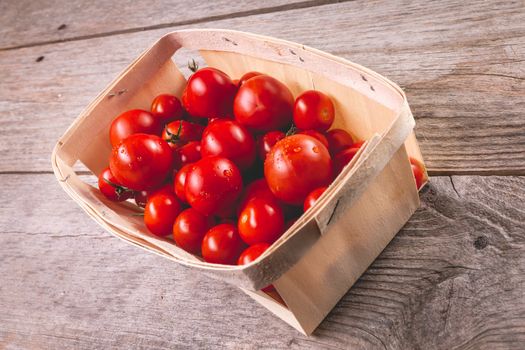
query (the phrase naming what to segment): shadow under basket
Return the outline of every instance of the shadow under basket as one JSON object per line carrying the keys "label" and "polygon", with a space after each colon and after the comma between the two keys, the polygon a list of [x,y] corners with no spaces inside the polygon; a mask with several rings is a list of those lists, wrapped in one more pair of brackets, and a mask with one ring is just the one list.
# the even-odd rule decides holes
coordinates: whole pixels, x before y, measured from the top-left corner
{"label": "shadow under basket", "polygon": [[[184,30],[167,34],[142,54],[85,109],[57,143],[52,155],[53,170],[64,190],[95,220],[108,231],[126,241],[208,275],[235,285],[289,324],[305,334],[311,334],[339,300],[386,246],[419,206],[419,199],[408,156],[423,161],[413,132],[414,122],[403,91],[396,85],[380,75],[363,67],[323,52],[291,42],[242,32],[222,30]],[[148,110],[153,97],[164,92],[180,96],[187,81],[171,57],[181,48],[198,51],[208,65],[220,69],[236,79],[249,71],[257,71],[271,75],[288,85],[295,97],[305,90],[316,89],[329,95],[335,103],[336,115],[333,127],[349,130],[358,139],[367,140],[353,160],[334,181],[316,204],[289,228],[285,234],[254,262],[243,266],[232,266],[209,264],[177,247],[172,240],[156,237],[148,233],[141,217],[136,216],[137,207],[128,202],[116,203],[106,200],[96,188],[82,181],[73,168],[78,161],[96,175],[107,166],[111,148],[108,131],[113,118],[128,109],[139,108]],[[272,283],[285,303],[259,290]]]}

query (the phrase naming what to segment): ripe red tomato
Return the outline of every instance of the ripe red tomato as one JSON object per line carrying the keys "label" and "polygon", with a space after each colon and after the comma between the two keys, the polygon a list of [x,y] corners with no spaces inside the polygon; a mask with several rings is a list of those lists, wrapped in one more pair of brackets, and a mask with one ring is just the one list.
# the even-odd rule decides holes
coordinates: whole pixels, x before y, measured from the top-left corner
{"label": "ripe red tomato", "polygon": [[299,131],[298,134],[302,134],[311,136],[317,139],[318,140],[328,149],[329,145],[327,139],[323,134],[318,131],[314,130],[302,130],[304,131]]}
{"label": "ripe red tomato", "polygon": [[133,191],[121,185],[119,181],[115,178],[111,172],[109,167],[103,170],[99,175],[98,180],[98,185],[99,189],[104,196],[110,200],[120,202],[128,199],[133,195]]}
{"label": "ripe red tomato", "polygon": [[243,249],[244,245],[234,224],[224,223],[212,227],[206,234],[203,240],[201,249],[204,260],[211,263],[221,264],[234,265]]}
{"label": "ripe red tomato", "polygon": [[280,140],[287,136],[283,131],[270,131],[261,136],[258,140],[258,151],[260,159],[264,161],[267,154],[276,143]]}
{"label": "ripe red tomato", "polygon": [[187,203],[187,201],[185,191],[185,187],[186,177],[189,171],[190,171],[193,164],[186,164],[179,170],[175,176],[174,183],[174,191],[176,195],[182,202]]}
{"label": "ripe red tomato", "polygon": [[233,101],[237,88],[228,75],[217,69],[208,67],[199,70],[190,77],[184,90],[182,97],[182,103],[184,107],[190,115],[203,118],[220,117],[224,117],[232,115],[232,107]]}
{"label": "ripe red tomato", "polygon": [[254,71],[252,71],[244,74],[239,80],[237,85],[240,87],[241,86],[249,79],[256,76],[260,75],[264,75],[262,73]]}
{"label": "ripe red tomato", "polygon": [[144,213],[144,221],[149,231],[155,235],[160,236],[166,236],[172,233],[173,225],[181,210],[181,205],[175,196],[172,192],[161,191],[157,193],[150,195],[147,202]]}
{"label": "ripe red tomato", "polygon": [[129,188],[138,191],[150,189],[160,185],[169,176],[172,169],[173,159],[172,151],[168,144],[158,136],[142,134],[134,134],[125,139],[119,146],[114,148],[110,160],[110,167],[111,171],[121,184]]}
{"label": "ripe red tomato", "polygon": [[269,187],[276,197],[286,203],[293,204],[303,204],[304,200],[309,193],[316,188],[328,185],[332,178],[332,162],[328,150],[319,140],[307,135],[296,134],[285,138],[279,141],[267,155],[264,165],[264,173]]}
{"label": "ripe red tomato", "polygon": [[259,75],[247,80],[239,89],[234,101],[234,116],[239,123],[249,128],[260,131],[280,130],[287,127],[291,124],[292,118],[294,98],[291,92],[285,85],[276,79],[266,75]]}
{"label": "ripe red tomato", "polygon": [[210,156],[202,159],[195,163],[186,176],[185,191],[187,201],[191,206],[205,215],[210,215],[218,213],[226,208],[234,205],[242,190],[242,177],[240,171],[234,163],[228,159],[216,156]]}
{"label": "ripe red tomato", "polygon": [[246,203],[239,216],[238,223],[238,227],[239,233],[244,242],[250,245],[261,243],[266,243],[270,244],[276,241],[284,232],[284,216],[283,211],[276,200],[269,200],[266,198],[254,197]]}
{"label": "ripe red tomato", "polygon": [[201,145],[199,141],[192,141],[181,147],[176,149],[174,153],[174,168],[179,169],[185,165],[194,163],[201,159]]}
{"label": "ripe red tomato", "polygon": [[142,208],[144,208],[147,202],[147,199],[148,191],[142,190],[144,191],[138,191],[134,192],[134,198],[136,205]]}
{"label": "ripe red tomato", "polygon": [[148,190],[138,191],[134,192],[134,197],[135,201],[138,206],[143,208],[145,207],[147,203],[148,197],[156,193],[163,192],[169,192],[169,193],[173,192],[173,188],[170,184],[166,184],[162,186],[161,187]]}
{"label": "ripe red tomato", "polygon": [[195,254],[200,254],[203,240],[206,233],[213,225],[213,218],[211,217],[205,216],[192,208],[188,208],[180,213],[176,219],[173,228],[173,236],[177,245],[186,251]]}
{"label": "ripe red tomato", "polygon": [[328,131],[325,135],[328,142],[328,147],[331,155],[333,156],[345,149],[351,147],[354,143],[352,136],[346,131],[342,129],[333,129]]}
{"label": "ripe red tomato", "polygon": [[354,158],[355,154],[359,151],[360,147],[356,147],[352,146],[352,147],[345,149],[341,152],[337,153],[333,159],[334,174],[335,176],[339,175],[347,164]]}
{"label": "ripe red tomato", "polygon": [[160,119],[155,117],[154,115],[146,111],[138,109],[134,109],[125,112],[116,117],[113,121],[110,127],[110,141],[112,146],[114,147],[118,145],[130,135],[139,133],[156,135],[160,135],[163,126]]}
{"label": "ripe red tomato", "polygon": [[174,150],[181,146],[191,141],[197,141],[201,139],[204,130],[204,126],[197,124],[181,120],[177,120],[166,125],[162,133],[162,137]]}
{"label": "ripe red tomato", "polygon": [[256,197],[263,198],[270,200],[278,200],[273,194],[269,188],[265,179],[264,178],[255,180],[245,187],[244,191],[239,201],[238,210],[239,214],[244,208],[244,207],[251,199]]}
{"label": "ripe red tomato", "polygon": [[320,196],[326,191],[327,187],[321,187],[312,191],[306,198],[304,202],[303,209],[305,213],[309,208],[310,208],[315,205],[315,204]]}
{"label": "ripe red tomato", "polygon": [[183,119],[184,111],[181,104],[179,100],[176,96],[168,94],[161,94],[156,97],[153,101],[151,107],[151,111],[156,117],[161,119],[163,124],[166,124],[175,120]]}
{"label": "ripe red tomato", "polygon": [[422,187],[424,183],[426,183],[428,179],[424,165],[421,162],[414,158],[410,157],[410,160],[411,166],[416,183],[416,186],[418,190]]}
{"label": "ripe red tomato", "polygon": [[252,245],[250,246],[242,252],[238,259],[237,264],[240,265],[245,265],[250,263],[254,261],[271,246],[267,243],[257,243],[259,244]]}
{"label": "ripe red tomato", "polygon": [[335,113],[333,102],[328,96],[321,92],[313,90],[308,90],[297,97],[294,106],[293,119],[295,124],[298,128],[303,130],[312,129],[320,131],[324,131],[328,130],[334,121]]}
{"label": "ripe red tomato", "polygon": [[201,145],[201,152],[203,157],[210,156],[218,156],[227,158],[234,162],[241,170],[245,170],[249,168],[255,160],[256,155],[255,140],[249,131],[244,127],[235,121],[223,119],[215,121],[207,126],[202,136]]}

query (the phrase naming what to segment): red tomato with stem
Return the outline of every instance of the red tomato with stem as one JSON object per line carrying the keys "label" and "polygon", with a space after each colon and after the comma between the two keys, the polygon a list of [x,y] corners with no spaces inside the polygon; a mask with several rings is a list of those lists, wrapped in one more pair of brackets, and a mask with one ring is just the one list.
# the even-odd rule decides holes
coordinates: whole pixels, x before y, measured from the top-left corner
{"label": "red tomato with stem", "polygon": [[305,212],[313,206],[314,206],[320,196],[326,191],[327,187],[321,187],[316,189],[309,193],[304,202],[303,208],[304,212]]}
{"label": "red tomato with stem", "polygon": [[125,139],[119,146],[113,149],[110,159],[110,168],[112,173],[123,186],[138,191],[150,189],[160,185],[168,178],[172,169],[173,161],[172,151],[168,144],[158,136],[142,134],[134,134]]}
{"label": "red tomato with stem", "polygon": [[191,141],[197,141],[201,139],[204,130],[204,126],[197,124],[181,120],[177,120],[166,125],[162,133],[162,138],[174,149],[175,149]]}
{"label": "red tomato with stem", "polygon": [[192,141],[181,147],[176,149],[174,153],[174,168],[179,169],[188,164],[196,163],[201,157],[201,145],[199,141]]}
{"label": "red tomato with stem", "polygon": [[207,262],[219,264],[234,265],[245,246],[241,239],[234,224],[224,223],[212,227],[204,236],[201,249],[203,258]]}
{"label": "red tomato with stem", "polygon": [[252,71],[244,74],[239,80],[237,85],[240,87],[241,86],[248,80],[256,76],[263,75],[262,73],[254,71]]}
{"label": "red tomato with stem", "polygon": [[293,96],[289,89],[282,83],[276,79],[266,75],[260,75],[251,78],[244,83],[239,89],[234,101],[234,115],[236,120],[241,124],[251,129],[259,131],[264,131],[279,130],[287,127],[291,124],[293,111],[293,105],[294,101]]}
{"label": "red tomato with stem", "polygon": [[328,131],[325,135],[328,142],[328,146],[331,156],[335,155],[341,151],[352,146],[354,143],[352,136],[346,131],[342,129],[333,129]]}
{"label": "red tomato with stem", "polygon": [[151,107],[151,111],[157,118],[161,119],[163,124],[166,124],[173,121],[182,119],[184,115],[184,111],[181,104],[179,99],[176,96],[168,94],[161,94],[156,97],[153,101]]}
{"label": "red tomato with stem", "polygon": [[243,187],[241,173],[237,166],[227,158],[213,156],[202,159],[196,162],[186,176],[185,189],[186,199],[191,206],[205,215],[212,215],[218,213],[228,207],[233,206],[239,197]]}
{"label": "red tomato with stem", "polygon": [[411,166],[416,183],[416,188],[419,190],[428,179],[424,165],[418,160],[414,158],[410,157],[410,160]]}
{"label": "red tomato with stem", "polygon": [[239,215],[238,224],[239,233],[243,241],[250,245],[261,243],[266,243],[270,244],[276,241],[284,232],[284,216],[283,211],[277,201],[266,198],[258,197],[254,197],[247,202]]}
{"label": "red tomato with stem", "polygon": [[308,90],[297,97],[294,106],[293,119],[294,123],[298,128],[303,130],[312,129],[320,131],[327,131],[331,126],[335,117],[335,109],[332,100],[325,94],[321,92],[313,90]]}
{"label": "red tomato with stem", "polygon": [[270,131],[261,136],[258,140],[258,144],[257,145],[258,149],[258,153],[261,160],[265,160],[267,154],[276,143],[280,140],[286,137],[285,133],[281,131]]}
{"label": "red tomato with stem", "polygon": [[254,163],[256,156],[256,152],[255,141],[251,133],[243,126],[233,120],[223,120],[215,121],[207,126],[202,136],[201,145],[201,152],[203,157],[212,156],[218,156],[227,158],[234,162],[241,170],[246,170]]}
{"label": "red tomato with stem", "polygon": [[149,231],[155,235],[160,236],[166,236],[172,233],[173,225],[182,208],[180,203],[172,192],[162,191],[149,196],[144,212],[144,221]]}
{"label": "red tomato with stem", "polygon": [[329,145],[327,140],[325,136],[320,132],[315,130],[303,130],[301,131],[300,131],[296,134],[301,134],[311,136],[317,139],[318,140],[328,149]]}
{"label": "red tomato with stem", "polygon": [[124,201],[133,196],[133,191],[123,186],[114,176],[111,172],[110,168],[106,167],[99,175],[98,180],[98,185],[99,189],[104,196],[110,200],[118,202]]}
{"label": "red tomato with stem", "polygon": [[218,69],[207,67],[196,71],[189,79],[182,95],[182,104],[189,114],[195,117],[207,118],[216,117],[224,117],[232,115],[232,109],[233,101],[237,88],[228,75]]}
{"label": "red tomato with stem", "polygon": [[188,173],[191,169],[193,164],[186,164],[178,171],[175,177],[174,182],[174,191],[176,195],[182,202],[187,203],[186,195],[185,192],[185,188],[186,178]]}
{"label": "red tomato with stem", "polygon": [[264,171],[266,180],[271,191],[276,197],[286,203],[291,204],[302,205],[307,195],[316,188],[328,185],[332,179],[332,163],[331,158],[327,149],[319,140],[307,135],[296,134],[285,138],[279,141],[267,155],[264,165]]}
{"label": "red tomato with stem", "polygon": [[160,135],[163,125],[161,119],[146,111],[138,109],[134,109],[125,112],[116,117],[111,124],[109,133],[111,145],[114,147],[120,144],[126,138],[131,135],[140,133],[145,134]]}
{"label": "red tomato with stem", "polygon": [[202,214],[192,208],[189,208],[182,211],[177,217],[173,226],[173,230],[172,230],[174,239],[177,245],[186,251],[193,254],[200,254],[203,240],[206,233],[213,225],[213,218]]}

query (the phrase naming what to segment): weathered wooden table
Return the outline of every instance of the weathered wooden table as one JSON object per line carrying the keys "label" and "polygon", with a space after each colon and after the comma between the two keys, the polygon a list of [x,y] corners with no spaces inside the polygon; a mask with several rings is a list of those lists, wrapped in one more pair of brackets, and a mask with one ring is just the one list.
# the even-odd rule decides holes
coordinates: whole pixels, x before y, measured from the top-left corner
{"label": "weathered wooden table", "polygon": [[[168,1],[47,1],[7,0],[0,5],[0,348],[60,349],[165,348],[264,348],[469,349],[524,349],[525,345],[525,5],[524,1],[480,1],[467,5],[462,1],[264,1]],[[121,242],[101,229],[60,189],[52,173],[49,159],[53,144],[75,117],[128,63],[157,38],[172,29],[206,27],[246,30],[303,43],[358,62],[398,82],[406,91],[418,124],[416,131],[432,178],[429,186],[423,191],[421,208],[309,339],[273,316],[234,287],[189,273],[184,268]]]}

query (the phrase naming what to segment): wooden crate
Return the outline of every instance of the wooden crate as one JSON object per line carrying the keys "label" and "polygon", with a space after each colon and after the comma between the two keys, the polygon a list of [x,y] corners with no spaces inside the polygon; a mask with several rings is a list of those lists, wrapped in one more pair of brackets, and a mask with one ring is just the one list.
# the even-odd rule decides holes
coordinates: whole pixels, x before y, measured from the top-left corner
{"label": "wooden crate", "polygon": [[[396,85],[373,71],[326,53],[301,45],[258,35],[226,30],[184,30],[167,34],[141,55],[86,108],[57,143],[52,155],[53,169],[62,187],[93,219],[110,232],[128,242],[211,276],[234,284],[285,321],[305,334],[310,334],[385,247],[418,207],[419,200],[408,156],[423,161],[413,132],[414,122],[403,91]],[[308,89],[317,89],[331,96],[335,103],[336,115],[334,126],[350,130],[359,139],[367,140],[357,155],[326,191],[313,208],[306,213],[256,261],[244,266],[232,266],[209,264],[177,247],[172,240],[157,237],[148,233],[141,218],[134,215],[138,209],[130,203],[117,203],[109,201],[95,188],[83,182],[74,171],[74,165],[79,161],[96,175],[107,166],[111,147],[108,136],[109,125],[115,116],[128,109],[137,108],[148,109],[153,98],[160,93],[170,93],[180,96],[185,85],[185,79],[171,57],[182,47],[199,51],[209,65],[223,70],[234,79],[251,70],[266,73],[284,82],[295,96]],[[258,290],[272,282],[285,304]]]}

